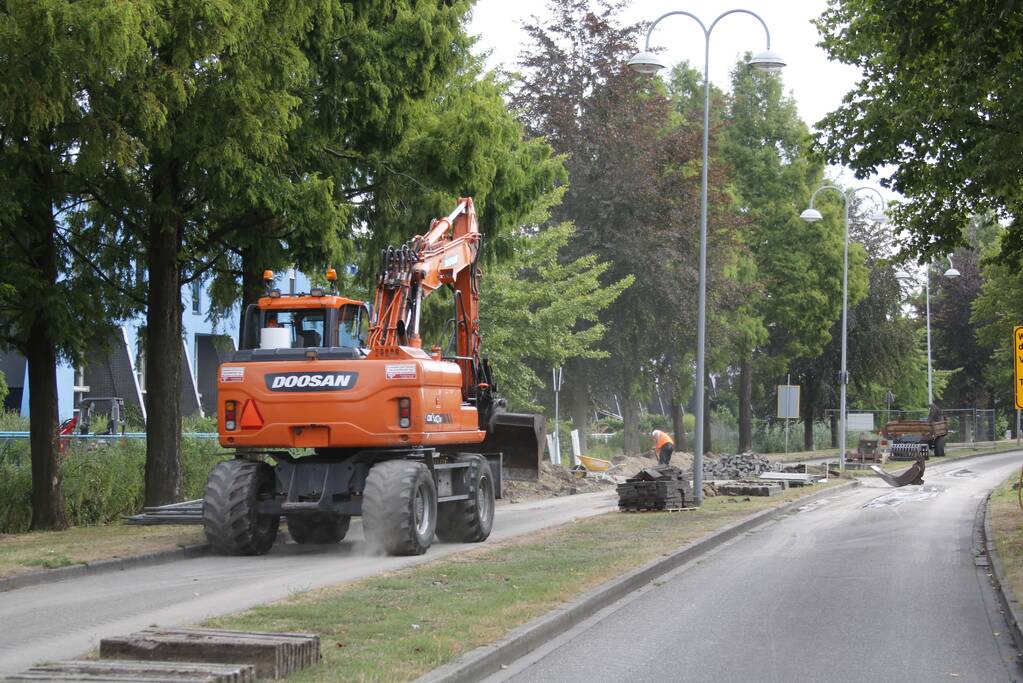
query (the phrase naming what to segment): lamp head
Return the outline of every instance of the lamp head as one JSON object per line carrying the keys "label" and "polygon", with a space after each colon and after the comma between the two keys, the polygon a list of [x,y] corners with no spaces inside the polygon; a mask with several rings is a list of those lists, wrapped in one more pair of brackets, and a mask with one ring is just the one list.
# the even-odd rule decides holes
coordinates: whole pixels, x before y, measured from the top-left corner
{"label": "lamp head", "polygon": [[944,272],[945,277],[952,279],[959,277],[961,273],[954,267],[951,256],[948,256],[949,268]]}
{"label": "lamp head", "polygon": [[875,223],[882,224],[886,223],[887,219],[885,213],[882,211],[875,211],[868,215],[868,219]]}
{"label": "lamp head", "polygon": [[778,73],[786,64],[779,54],[771,49],[767,49],[754,55],[748,64],[759,70],[769,73]]}
{"label": "lamp head", "polygon": [[805,221],[811,223],[820,221],[823,217],[821,213],[817,210],[813,208],[809,208],[800,213],[800,218]]}
{"label": "lamp head", "polygon": [[628,65],[635,71],[642,74],[652,75],[665,68],[665,64],[654,54],[648,51],[640,51],[629,60]]}

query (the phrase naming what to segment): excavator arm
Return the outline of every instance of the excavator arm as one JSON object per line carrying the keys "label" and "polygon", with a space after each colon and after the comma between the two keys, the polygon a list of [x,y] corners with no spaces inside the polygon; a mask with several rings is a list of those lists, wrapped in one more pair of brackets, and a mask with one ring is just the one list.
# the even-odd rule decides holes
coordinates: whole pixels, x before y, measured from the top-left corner
{"label": "excavator arm", "polygon": [[454,293],[456,332],[455,362],[461,367],[463,378],[463,400],[475,399],[480,391],[492,385],[488,371],[480,356],[481,340],[479,325],[479,272],[477,264],[481,241],[476,214],[471,198],[462,198],[453,212],[447,217],[434,220],[425,234],[413,238],[400,247],[390,247],[382,251],[375,300],[375,316],[369,337],[370,357],[393,357],[400,345],[421,348],[420,325],[421,308],[425,298],[443,286],[451,286]]}
{"label": "excavator arm", "polygon": [[510,478],[535,479],[544,444],[545,422],[540,415],[507,413],[505,400],[497,395],[497,388],[487,359],[483,356],[479,317],[479,257],[482,242],[472,198],[461,198],[456,207],[447,217],[433,220],[425,234],[413,238],[401,246],[382,250],[369,343],[371,358],[390,358],[399,356],[401,345],[421,348],[420,319],[423,300],[439,288],[449,286],[453,292],[455,315],[455,354],[443,359],[457,364],[461,371],[462,401],[477,408],[480,428],[487,434],[481,450],[503,453],[505,470]]}

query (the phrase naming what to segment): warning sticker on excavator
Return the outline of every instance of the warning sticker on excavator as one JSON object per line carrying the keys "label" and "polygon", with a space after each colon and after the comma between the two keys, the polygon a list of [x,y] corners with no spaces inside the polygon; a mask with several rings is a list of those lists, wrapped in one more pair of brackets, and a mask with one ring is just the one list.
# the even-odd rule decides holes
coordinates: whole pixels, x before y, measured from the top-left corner
{"label": "warning sticker on excavator", "polygon": [[225,383],[232,382],[240,382],[244,381],[245,367],[222,367],[220,374],[220,381]]}
{"label": "warning sticker on excavator", "polygon": [[402,364],[387,364],[385,370],[385,376],[387,380],[402,379],[415,379],[417,375],[416,370],[417,366],[413,363],[404,363]]}
{"label": "warning sticker on excavator", "polygon": [[1023,409],[1023,326],[1015,326],[1013,333],[1014,380],[1014,394],[1015,406],[1018,410]]}

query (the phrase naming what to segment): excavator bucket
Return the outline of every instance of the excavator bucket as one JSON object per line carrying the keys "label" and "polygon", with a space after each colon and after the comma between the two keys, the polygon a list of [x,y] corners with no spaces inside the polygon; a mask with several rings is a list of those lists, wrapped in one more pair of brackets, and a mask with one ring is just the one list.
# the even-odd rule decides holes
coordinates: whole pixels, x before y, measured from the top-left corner
{"label": "excavator bucket", "polygon": [[503,456],[503,479],[528,480],[537,480],[545,442],[545,421],[543,416],[531,414],[499,413],[493,418],[485,440],[482,445],[482,450],[486,452],[501,452]]}
{"label": "excavator bucket", "polygon": [[900,473],[894,475],[884,471],[880,466],[872,465],[870,467],[875,473],[887,483],[894,487],[900,487],[911,484],[924,484],[922,477],[925,469],[925,460],[919,457],[912,466]]}

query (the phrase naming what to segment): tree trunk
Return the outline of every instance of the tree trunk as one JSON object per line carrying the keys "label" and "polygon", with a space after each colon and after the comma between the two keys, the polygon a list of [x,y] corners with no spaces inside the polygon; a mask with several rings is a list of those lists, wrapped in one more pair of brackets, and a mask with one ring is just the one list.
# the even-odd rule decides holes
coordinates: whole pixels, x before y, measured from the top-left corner
{"label": "tree trunk", "polygon": [[[67,528],[62,482],[62,472],[55,441],[58,422],[58,399],[56,379],[57,358],[53,311],[44,293],[43,304],[35,310],[28,327],[24,351],[28,366],[30,425],[30,450],[32,485],[32,515],[30,526],[31,530],[58,530]],[[56,226],[52,208],[52,177],[48,168],[41,164],[33,168],[37,183],[45,189],[29,207],[25,216],[30,258],[36,280],[33,284],[45,293],[52,292],[57,280]],[[49,145],[43,143],[43,154],[49,153]]]}
{"label": "tree trunk", "polygon": [[674,396],[671,399],[671,403],[670,407],[675,439],[675,444],[676,450],[681,452],[687,450],[686,443],[686,436],[684,420],[684,415],[681,402]]}
{"label": "tree trunk", "polygon": [[242,348],[245,319],[245,311],[250,304],[256,304],[259,298],[264,295],[264,285],[262,276],[265,269],[264,264],[259,263],[255,251],[250,247],[241,249],[242,282],[241,293],[241,317],[239,323],[238,348]]}
{"label": "tree trunk", "polygon": [[813,451],[813,434],[814,408],[817,399],[816,393],[813,389],[813,382],[806,382],[804,386],[805,388],[805,395],[802,403],[804,419],[804,451]]}
{"label": "tree trunk", "polygon": [[58,401],[56,379],[56,366],[57,360],[54,343],[46,316],[39,316],[29,329],[27,355],[29,383],[30,439],[32,482],[32,530],[57,530],[67,528],[62,487],[62,473],[55,444],[55,439],[58,422]]}
{"label": "tree trunk", "polygon": [[713,452],[711,429],[710,374],[707,370],[704,379],[703,425],[703,452],[708,453]]}
{"label": "tree trunk", "polygon": [[745,352],[740,360],[739,395],[739,436],[738,451],[742,453],[752,450],[752,363],[751,354]]}
{"label": "tree trunk", "polygon": [[585,455],[587,450],[589,413],[589,384],[587,380],[586,360],[578,359],[568,361],[568,411],[571,417],[574,429],[578,430],[580,445]]}
{"label": "tree trunk", "polygon": [[174,206],[174,172],[165,167],[154,172],[154,205],[158,207],[150,223],[148,251],[149,284],[146,337],[147,366],[146,371],[147,435],[145,477],[145,506],[155,506],[176,502],[181,498],[180,440],[181,436],[181,376],[182,336],[181,275],[178,254],[181,247],[181,225]]}
{"label": "tree trunk", "polygon": [[621,404],[622,414],[624,426],[624,450],[627,455],[636,455],[642,452],[639,430],[639,412],[637,403],[634,397],[627,392]]}

